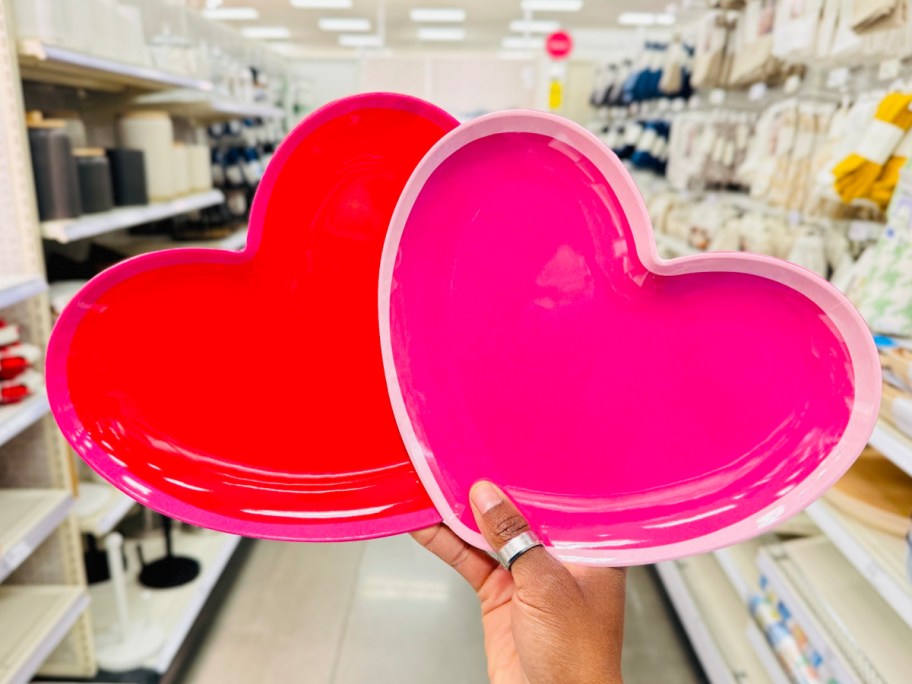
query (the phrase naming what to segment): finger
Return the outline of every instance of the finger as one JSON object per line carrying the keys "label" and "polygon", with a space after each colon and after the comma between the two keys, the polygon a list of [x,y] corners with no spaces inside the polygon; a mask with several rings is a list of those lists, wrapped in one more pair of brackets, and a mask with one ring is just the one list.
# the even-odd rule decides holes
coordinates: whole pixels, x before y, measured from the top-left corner
{"label": "finger", "polygon": [[452,567],[478,592],[492,573],[500,567],[499,563],[483,552],[470,546],[443,524],[437,525],[413,532],[410,535],[420,544]]}
{"label": "finger", "polygon": [[[501,490],[489,482],[481,481],[472,486],[470,493],[470,501],[478,527],[485,539],[498,552],[504,545],[517,536],[531,529],[528,522]],[[517,587],[527,578],[541,577],[543,573],[560,576],[565,575],[567,579],[573,580],[568,571],[541,546],[528,550],[515,560],[511,568]]]}

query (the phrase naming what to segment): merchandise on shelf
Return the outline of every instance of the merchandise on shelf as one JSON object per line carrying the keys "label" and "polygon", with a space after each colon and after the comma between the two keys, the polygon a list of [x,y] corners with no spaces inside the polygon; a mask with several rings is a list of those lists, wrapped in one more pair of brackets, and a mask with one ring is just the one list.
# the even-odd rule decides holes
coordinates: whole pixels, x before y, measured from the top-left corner
{"label": "merchandise on shelf", "polygon": [[596,108],[615,107],[664,98],[688,98],[692,94],[691,81],[691,48],[683,43],[680,36],[676,36],[668,43],[646,42],[641,53],[634,59],[626,59],[607,64],[598,71],[595,85],[590,98],[590,104]]}
{"label": "merchandise on shelf", "polygon": [[33,345],[19,343],[3,347],[0,347],[0,381],[11,380],[21,375],[29,369],[33,367],[40,357],[41,353],[39,348]]}

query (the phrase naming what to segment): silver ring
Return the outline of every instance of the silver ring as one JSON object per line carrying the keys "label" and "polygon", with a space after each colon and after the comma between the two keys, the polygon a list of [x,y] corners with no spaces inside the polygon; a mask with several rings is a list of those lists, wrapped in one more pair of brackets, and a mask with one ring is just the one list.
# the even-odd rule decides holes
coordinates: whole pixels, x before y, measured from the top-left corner
{"label": "silver ring", "polygon": [[538,536],[533,531],[527,531],[518,535],[510,540],[497,552],[497,556],[502,565],[508,570],[518,558],[533,548],[538,547],[543,545]]}

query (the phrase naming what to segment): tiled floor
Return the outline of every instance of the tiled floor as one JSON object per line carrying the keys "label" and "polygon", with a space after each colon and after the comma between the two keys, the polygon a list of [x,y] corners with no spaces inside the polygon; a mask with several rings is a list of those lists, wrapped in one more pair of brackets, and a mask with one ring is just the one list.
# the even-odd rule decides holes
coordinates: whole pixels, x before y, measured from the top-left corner
{"label": "tiled floor", "polygon": [[[487,681],[477,599],[460,577],[406,536],[356,544],[314,545],[257,542],[184,680],[185,684],[248,684],[252,682],[280,682],[312,684],[480,684]],[[639,568],[630,570],[624,664],[626,684],[697,684],[704,681],[670,622],[653,574]]]}

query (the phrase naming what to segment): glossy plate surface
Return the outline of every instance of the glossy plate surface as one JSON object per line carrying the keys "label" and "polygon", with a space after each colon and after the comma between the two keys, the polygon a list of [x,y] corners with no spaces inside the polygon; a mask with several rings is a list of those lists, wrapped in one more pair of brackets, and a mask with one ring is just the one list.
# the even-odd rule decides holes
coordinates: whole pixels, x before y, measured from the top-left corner
{"label": "glossy plate surface", "polygon": [[254,201],[247,247],[243,253],[198,249],[170,250],[127,260],[93,279],[66,308],[53,333],[47,358],[49,391],[55,417],[75,450],[109,481],[145,505],[191,523],[250,536],[314,541],[368,538],[411,530],[440,521],[403,448],[389,402],[378,341],[376,300],[378,268],[384,236],[400,193],[419,159],[457,122],[435,106],[406,96],[373,94],[339,100],[312,114],[290,134],[271,163]]}
{"label": "glossy plate surface", "polygon": [[708,254],[665,262],[658,259],[646,207],[621,163],[596,139],[577,125],[542,113],[515,112],[484,116],[450,133],[420,162],[397,207],[384,250],[379,297],[382,345],[393,407],[412,460],[445,522],[470,543],[485,547],[469,512],[467,494],[472,483],[484,477],[498,483],[512,496],[554,553],[571,562],[619,565],[646,563],[710,550],[754,536],[806,507],[842,474],[862,450],[877,418],[880,368],[872,339],[861,317],[835,289],[807,271],[772,258],[743,254]]}

